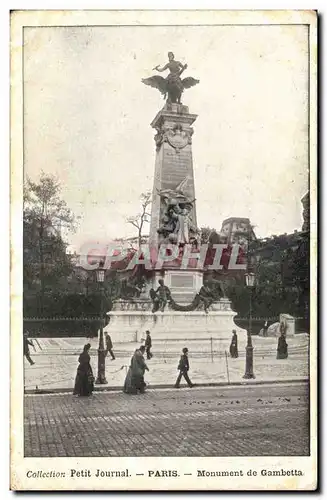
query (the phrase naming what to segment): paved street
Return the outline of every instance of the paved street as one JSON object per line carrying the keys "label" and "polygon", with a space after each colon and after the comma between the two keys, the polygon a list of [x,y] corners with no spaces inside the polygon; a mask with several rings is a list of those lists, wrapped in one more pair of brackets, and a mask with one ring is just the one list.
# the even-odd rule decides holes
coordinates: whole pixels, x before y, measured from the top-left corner
{"label": "paved street", "polygon": [[90,398],[80,398],[67,394],[43,395],[25,395],[25,456],[41,457],[94,456],[270,456],[293,456],[309,454],[309,432],[308,393],[306,384],[288,384],[257,386],[183,389],[175,390],[148,390],[145,395],[132,396],[119,392],[94,393]]}
{"label": "paved street", "polygon": [[[36,352],[31,347],[31,355],[36,364],[31,366],[24,359],[25,373],[25,391],[34,391],[36,387],[40,390],[69,389],[73,387],[78,361],[78,356],[86,340],[82,338],[58,339],[42,339],[34,340]],[[303,379],[308,377],[308,337],[303,334],[288,338],[289,350],[289,359],[281,360],[276,360],[276,349],[277,339],[271,338],[253,337],[254,353],[254,370],[256,377],[256,381],[266,381]],[[238,359],[226,359],[224,351],[218,351],[214,342],[212,354],[210,342],[193,342],[188,343],[191,368],[190,375],[194,383],[215,383],[242,382],[245,368],[245,352],[240,350]],[[150,371],[146,373],[146,382],[151,386],[159,384],[173,385],[177,375],[177,366],[180,355],[181,347],[172,342],[167,342],[158,344],[154,343],[153,350],[154,356],[148,363]],[[131,356],[134,351],[140,344],[132,343],[114,345],[116,358],[113,362],[108,355],[106,362],[106,376],[109,387],[117,386],[122,388]],[[97,339],[92,339],[91,362],[94,373],[97,374]],[[229,340],[227,340],[226,352],[229,348]]]}

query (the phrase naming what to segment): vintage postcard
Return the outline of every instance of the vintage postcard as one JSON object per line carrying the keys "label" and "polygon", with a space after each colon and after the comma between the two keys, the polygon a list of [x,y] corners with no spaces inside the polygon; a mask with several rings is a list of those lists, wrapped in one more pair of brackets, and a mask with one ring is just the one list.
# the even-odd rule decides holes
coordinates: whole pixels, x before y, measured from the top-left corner
{"label": "vintage postcard", "polygon": [[11,489],[23,490],[315,490],[317,485],[317,14],[313,11],[130,11],[33,11],[11,12]]}

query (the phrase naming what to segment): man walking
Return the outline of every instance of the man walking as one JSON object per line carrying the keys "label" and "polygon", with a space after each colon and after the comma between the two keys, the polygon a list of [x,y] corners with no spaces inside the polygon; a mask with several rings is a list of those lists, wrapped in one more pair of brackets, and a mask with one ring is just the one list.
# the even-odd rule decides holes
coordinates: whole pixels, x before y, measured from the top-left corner
{"label": "man walking", "polygon": [[183,376],[187,383],[190,388],[194,386],[194,385],[191,381],[188,375],[189,367],[188,353],[188,349],[184,347],[182,351],[183,353],[180,359],[178,367],[179,373],[175,384],[175,388],[179,388],[180,387],[180,383],[182,376]]}
{"label": "man walking", "polygon": [[106,333],[105,339],[106,341],[106,357],[109,351],[112,360],[115,360],[115,358],[112,348],[113,350],[113,346],[111,338],[109,334],[110,333]]}
{"label": "man walking", "polygon": [[153,355],[152,354],[150,351],[150,350],[152,346],[152,340],[150,335],[150,331],[148,329],[146,332],[145,346],[147,358],[148,360],[152,358]]}
{"label": "man walking", "polygon": [[24,355],[30,364],[30,365],[34,365],[36,363],[31,359],[30,354],[29,346],[32,345],[35,351],[35,347],[33,343],[33,342],[28,339],[28,332],[25,332],[23,336],[23,351]]}

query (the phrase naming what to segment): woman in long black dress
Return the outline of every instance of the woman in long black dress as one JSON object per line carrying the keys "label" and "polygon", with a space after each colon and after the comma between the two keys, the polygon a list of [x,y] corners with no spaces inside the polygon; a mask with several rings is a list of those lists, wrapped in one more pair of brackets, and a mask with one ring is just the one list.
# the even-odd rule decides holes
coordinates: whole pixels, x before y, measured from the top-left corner
{"label": "woman in long black dress", "polygon": [[236,330],[233,330],[232,332],[233,334],[230,346],[230,354],[231,358],[238,358],[238,342],[237,337]]}
{"label": "woman in long black dress", "polygon": [[77,373],[75,381],[74,391],[73,395],[84,396],[90,396],[94,388],[94,378],[92,369],[90,363],[90,359],[89,350],[91,346],[90,344],[86,344],[84,347],[82,352],[79,357],[79,365],[77,369]]}
{"label": "woman in long black dress", "polygon": [[145,370],[149,370],[145,362],[144,358],[145,346],[141,346],[140,348],[135,351],[131,359],[131,363],[125,380],[123,391],[128,394],[144,393],[146,385],[144,381],[144,376]]}

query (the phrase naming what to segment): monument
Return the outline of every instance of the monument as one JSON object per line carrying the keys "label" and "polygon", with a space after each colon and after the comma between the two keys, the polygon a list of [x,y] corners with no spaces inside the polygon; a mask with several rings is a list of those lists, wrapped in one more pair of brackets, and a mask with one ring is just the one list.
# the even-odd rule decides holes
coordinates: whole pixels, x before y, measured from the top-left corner
{"label": "monument", "polygon": [[194,179],[192,150],[193,128],[197,115],[189,112],[189,108],[182,103],[181,98],[184,90],[198,84],[199,80],[189,77],[181,79],[181,75],[187,67],[174,59],[174,54],[168,52],[169,61],[165,66],[153,68],[159,71],[170,70],[166,79],[156,75],[142,80],[144,84],[157,88],[164,96],[166,103],[157,114],[151,124],[156,132],[154,137],[156,153],[153,187],[149,247],[153,267],[141,292],[133,297],[121,299],[114,302],[110,315],[110,324],[106,327],[114,342],[139,341],[144,335],[145,330],[150,330],[153,341],[174,339],[175,340],[214,338],[221,341],[219,348],[223,350],[228,349],[232,330],[236,330],[240,335],[240,345],[246,342],[246,332],[236,327],[233,320],[236,314],[231,308],[231,304],[215,281],[206,278],[206,270],[201,262],[200,237],[196,214],[196,193]]}

